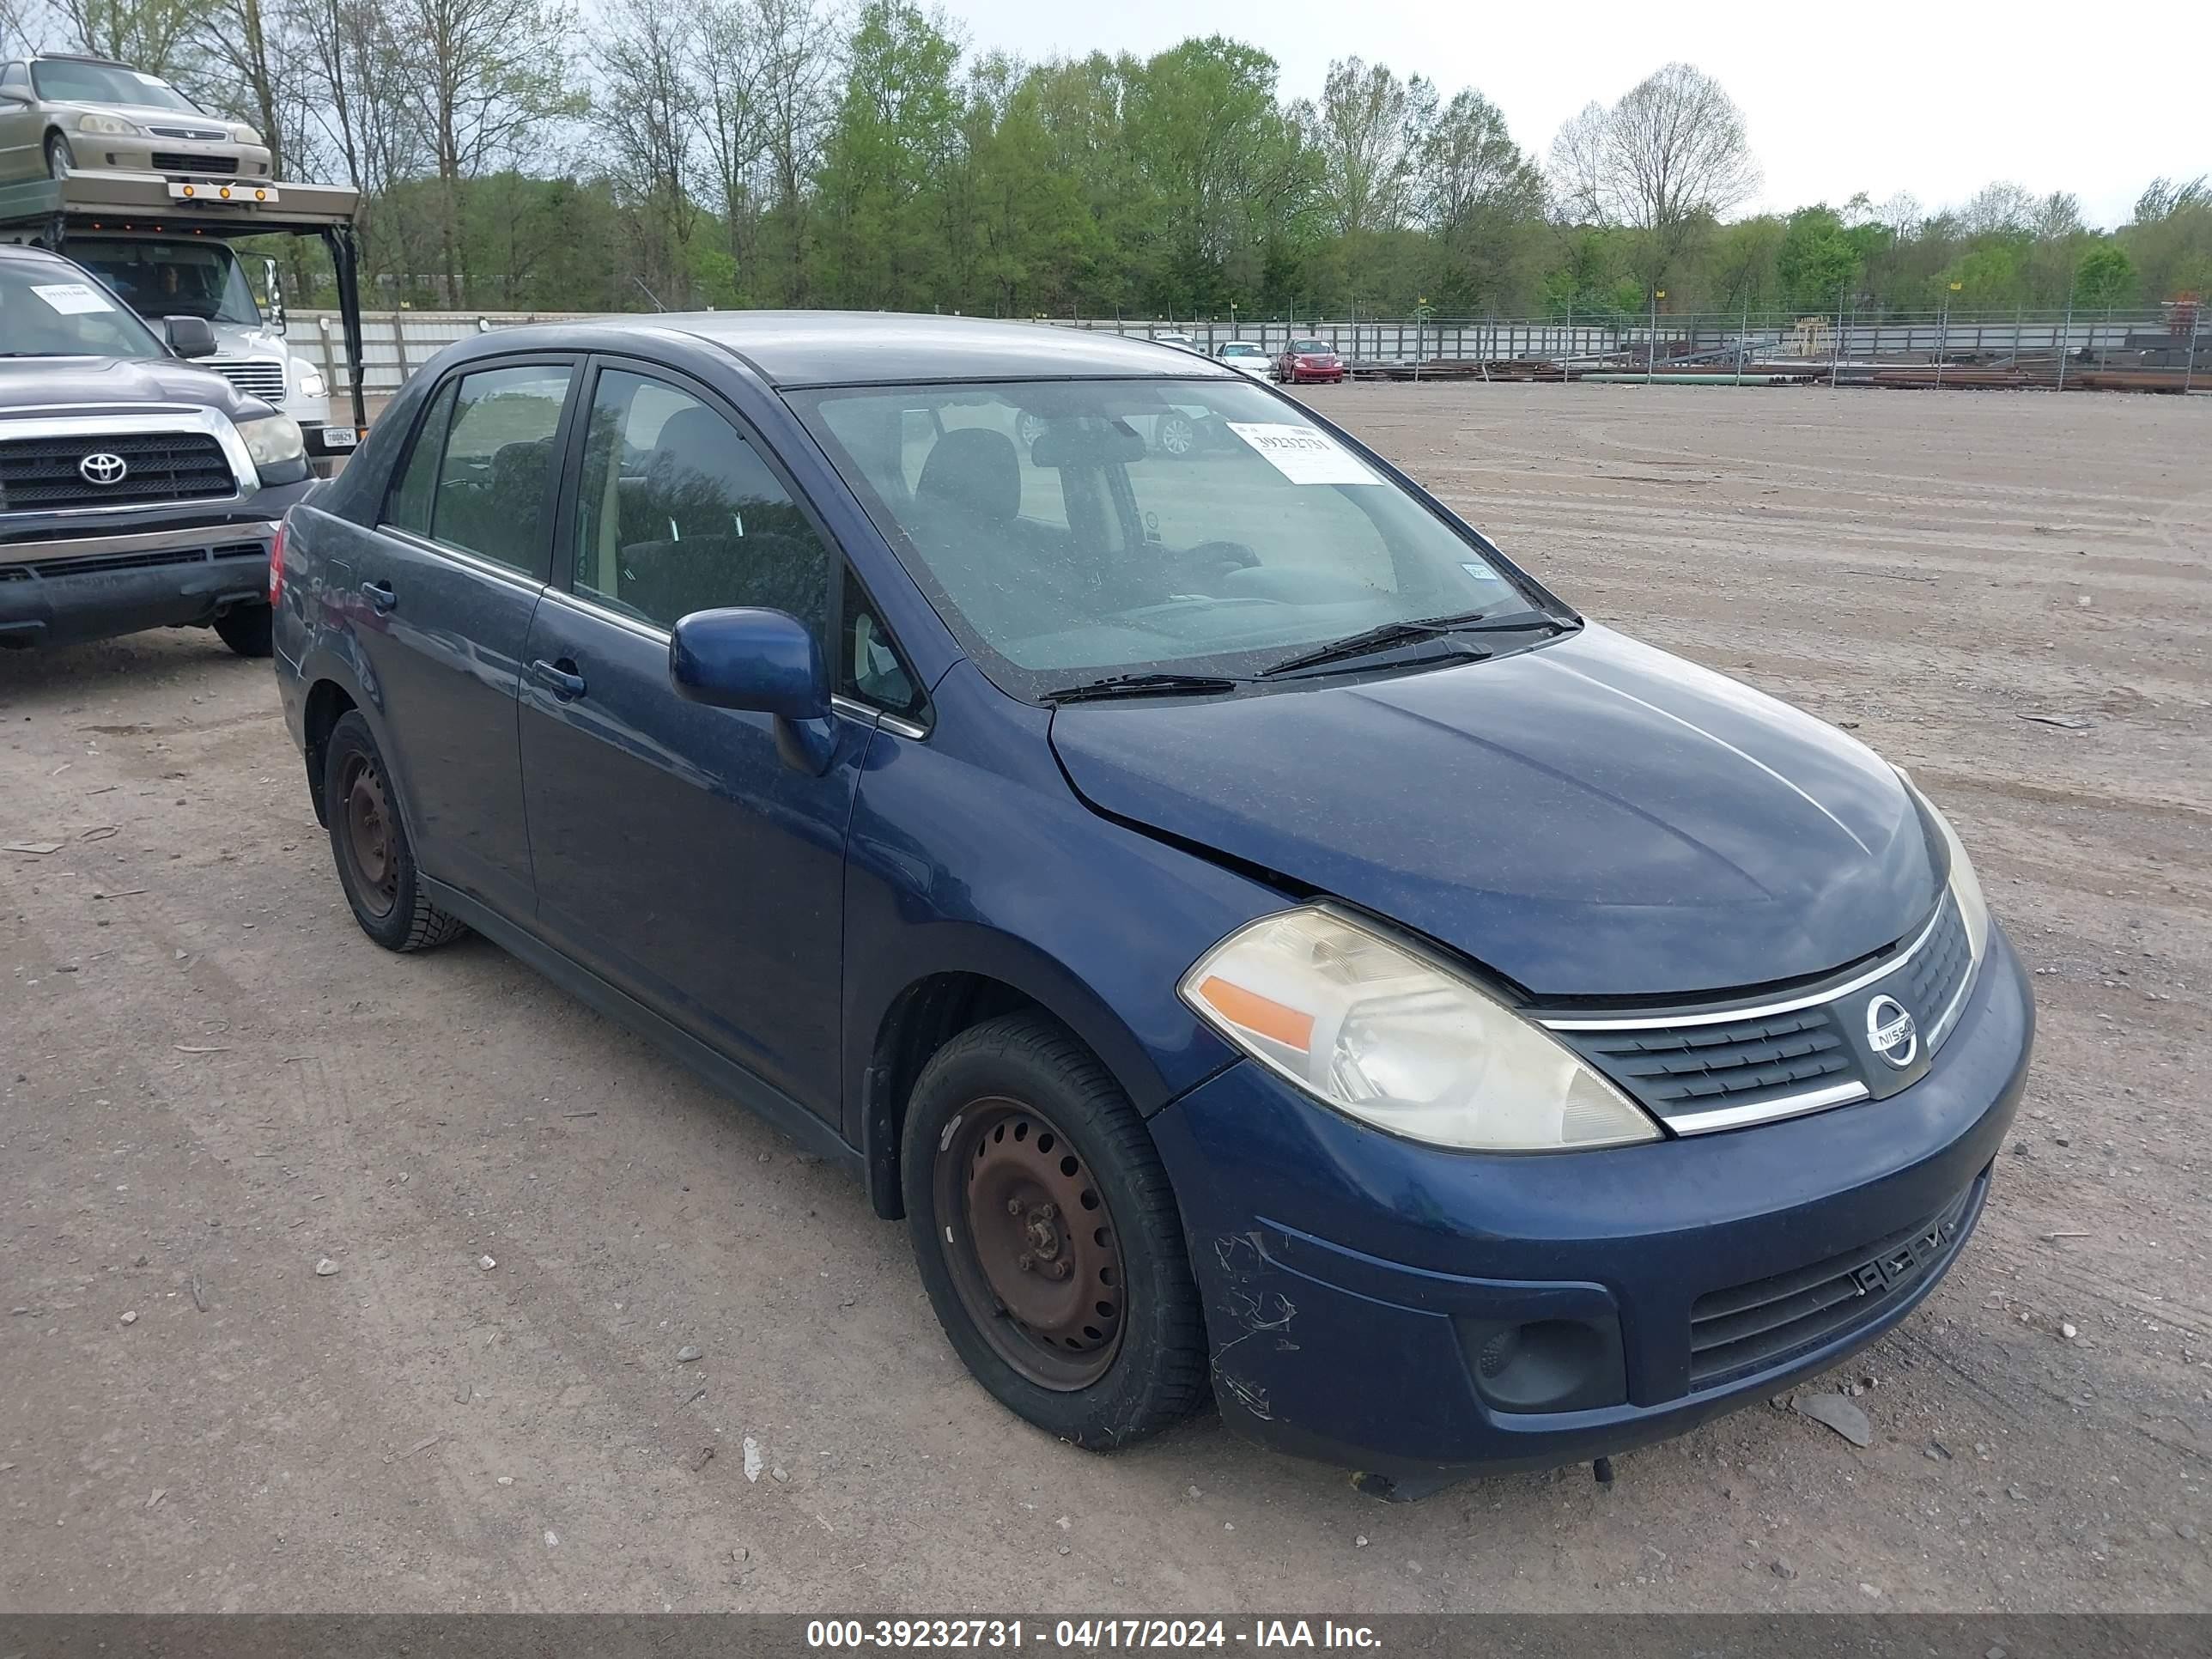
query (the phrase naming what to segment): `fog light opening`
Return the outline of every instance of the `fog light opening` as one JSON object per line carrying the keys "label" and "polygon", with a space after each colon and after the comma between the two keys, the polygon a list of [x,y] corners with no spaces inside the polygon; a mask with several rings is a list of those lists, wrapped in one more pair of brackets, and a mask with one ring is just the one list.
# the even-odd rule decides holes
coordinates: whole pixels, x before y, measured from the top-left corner
{"label": "fog light opening", "polygon": [[1510,1412],[1554,1412],[1589,1409],[1622,1402],[1626,1397],[1625,1364],[1618,1328],[1612,1321],[1552,1319],[1519,1322],[1468,1322],[1462,1332],[1479,1394],[1494,1408]]}

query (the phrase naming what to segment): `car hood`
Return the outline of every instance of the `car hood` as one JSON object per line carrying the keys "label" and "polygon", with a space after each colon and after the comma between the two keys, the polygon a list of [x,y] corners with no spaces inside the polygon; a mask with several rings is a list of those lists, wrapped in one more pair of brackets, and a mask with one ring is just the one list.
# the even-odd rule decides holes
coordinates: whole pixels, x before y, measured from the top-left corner
{"label": "car hood", "polygon": [[1451,946],[1541,999],[1686,996],[1821,974],[1893,944],[1927,915],[1941,882],[1916,810],[1895,773],[1861,743],[1747,686],[1594,625],[1546,647],[1488,661],[1351,684],[1326,681],[1271,694],[1185,702],[1125,702],[1062,707],[1050,737],[1073,786],[1094,809],[1350,902]]}
{"label": "car hood", "polygon": [[[49,100],[49,106],[74,112],[97,113],[122,118],[143,127],[149,123],[213,131],[220,128],[223,142],[231,141],[231,124],[228,119],[192,111],[180,111],[167,106],[122,102]],[[88,135],[94,141],[108,135]]]}
{"label": "car hood", "polygon": [[169,357],[125,359],[86,356],[0,359],[0,420],[33,410],[46,414],[63,405],[86,409],[163,404],[206,407],[241,420],[270,411],[261,401],[242,396],[221,375]]}

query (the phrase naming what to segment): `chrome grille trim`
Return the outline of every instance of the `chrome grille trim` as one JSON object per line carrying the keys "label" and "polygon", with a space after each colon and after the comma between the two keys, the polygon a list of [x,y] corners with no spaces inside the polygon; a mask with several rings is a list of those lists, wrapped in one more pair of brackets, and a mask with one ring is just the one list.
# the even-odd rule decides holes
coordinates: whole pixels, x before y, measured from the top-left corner
{"label": "chrome grille trim", "polygon": [[1833,1001],[1871,985],[1906,965],[1929,940],[1951,901],[1948,890],[1913,942],[1894,958],[1842,983],[1780,1001],[1671,1015],[1568,1016],[1537,1019],[1546,1030],[1562,1031],[1638,1030],[1725,1023],[1781,1015]]}

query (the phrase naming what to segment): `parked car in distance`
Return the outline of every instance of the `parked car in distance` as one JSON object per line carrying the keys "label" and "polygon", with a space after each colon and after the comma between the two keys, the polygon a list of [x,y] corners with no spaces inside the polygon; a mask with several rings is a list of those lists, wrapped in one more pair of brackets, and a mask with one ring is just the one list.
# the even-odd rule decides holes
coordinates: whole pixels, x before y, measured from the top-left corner
{"label": "parked car in distance", "polygon": [[1346,377],[1346,369],[1332,343],[1314,337],[1291,340],[1274,361],[1274,379],[1280,383],[1340,383]]}
{"label": "parked car in distance", "polygon": [[172,318],[159,337],[88,270],[44,250],[0,243],[0,647],[70,642],[166,626],[209,626],[239,654],[265,657],[270,652],[269,558],[280,520],[311,483],[301,430],[291,419],[185,359],[204,359],[216,349],[209,323],[196,317]]}
{"label": "parked car in distance", "polygon": [[1167,332],[1151,336],[1153,343],[1169,346],[1197,355],[1204,355],[1194,338],[1188,334],[1178,332]]}
{"label": "parked car in distance", "polygon": [[209,112],[167,82],[109,58],[59,54],[38,54],[0,62],[0,182],[84,171],[151,172],[176,179],[268,179],[271,153],[253,128]]}
{"label": "parked car in distance", "polygon": [[[1379,456],[1267,385],[1132,340],[949,318],[732,313],[532,325],[451,346],[415,377],[343,472],[291,512],[276,581],[277,684],[346,902],[371,939],[404,952],[477,929],[860,1178],[878,1215],[900,1218],[947,1339],[989,1394],[1049,1433],[1100,1449],[1142,1437],[1213,1398],[1238,1432],[1359,1471],[1367,1491],[1409,1498],[1472,1471],[1575,1462],[1670,1435],[1832,1366],[1908,1315],[1955,1259],[1979,1216],[2023,1084],[2033,1031],[2029,986],[1953,829],[1911,781],[1849,734],[1587,619]],[[1138,427],[1197,406],[1231,441],[1198,458],[1158,454]]]}
{"label": "parked car in distance", "polygon": [[1255,343],[1245,341],[1231,341],[1218,346],[1213,354],[1215,360],[1241,373],[1257,379],[1267,378],[1269,368],[1269,361],[1264,347]]}

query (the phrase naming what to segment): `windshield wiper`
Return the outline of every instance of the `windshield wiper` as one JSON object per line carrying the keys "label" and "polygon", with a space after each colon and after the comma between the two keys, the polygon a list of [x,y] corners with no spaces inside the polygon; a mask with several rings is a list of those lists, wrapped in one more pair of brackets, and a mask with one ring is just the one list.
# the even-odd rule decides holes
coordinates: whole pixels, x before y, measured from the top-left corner
{"label": "windshield wiper", "polygon": [[1486,613],[1473,612],[1433,617],[1389,622],[1322,645],[1272,665],[1260,672],[1264,678],[1356,657],[1409,641],[1464,631],[1482,622]]}
{"label": "windshield wiper", "polygon": [[1121,675],[1049,690],[1041,694],[1040,701],[1051,705],[1085,701],[1152,696],[1188,695],[1193,696],[1220,695],[1235,690],[1245,682],[1227,677],[1160,672]]}

